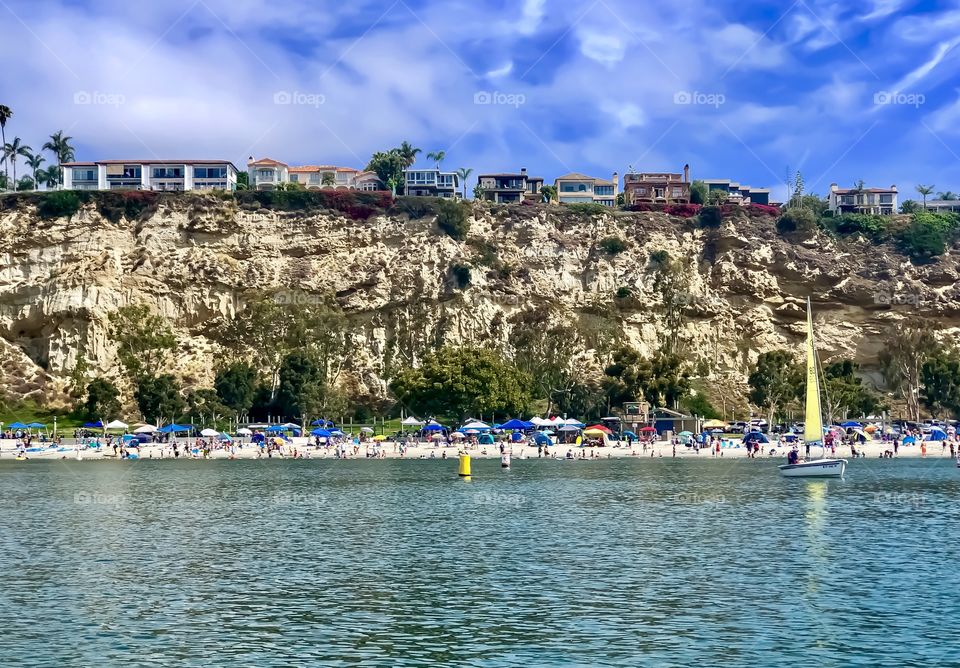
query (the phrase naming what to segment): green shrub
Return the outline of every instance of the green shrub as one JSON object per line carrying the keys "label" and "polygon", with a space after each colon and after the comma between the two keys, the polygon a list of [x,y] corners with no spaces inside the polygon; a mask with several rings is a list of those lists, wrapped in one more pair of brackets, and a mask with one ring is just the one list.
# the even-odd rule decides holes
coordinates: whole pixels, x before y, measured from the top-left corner
{"label": "green shrub", "polygon": [[69,218],[78,212],[84,202],[87,201],[87,196],[81,196],[80,191],[66,190],[61,191],[56,191],[40,195],[38,206],[38,214],[43,219],[49,219],[61,217],[65,217]]}
{"label": "green shrub", "polygon": [[922,223],[915,220],[906,228],[898,233],[897,239],[901,248],[914,262],[921,263],[930,261],[936,256],[942,255],[946,251],[947,233],[933,226]]}
{"label": "green shrub", "polygon": [[620,286],[616,291],[616,298],[621,299],[626,299],[632,296],[632,289],[627,286]]}
{"label": "green shrub", "polygon": [[[703,206],[700,211],[697,218],[699,226],[702,228],[718,228],[722,222],[722,209],[718,206]],[[723,192],[721,191],[713,191],[716,192]]]}
{"label": "green shrub", "polygon": [[575,203],[566,205],[568,210],[580,215],[586,215],[590,216],[606,214],[611,212],[610,208],[598,203]]}
{"label": "green shrub", "polygon": [[832,218],[832,227],[838,234],[845,235],[861,234],[873,240],[878,241],[887,237],[887,232],[890,221],[889,217],[875,214],[862,214],[852,213]]}
{"label": "green shrub", "polygon": [[601,240],[598,245],[603,251],[609,255],[614,256],[625,251],[627,248],[626,242],[618,237],[614,236],[608,236]]}
{"label": "green shrub", "polygon": [[471,281],[471,273],[470,266],[465,264],[458,264],[460,263],[451,265],[451,272],[459,288],[463,289],[469,285]]}
{"label": "green shrub", "polygon": [[464,240],[469,232],[470,224],[469,216],[470,212],[469,204],[447,199],[438,199],[437,204],[437,224],[440,229],[456,240]]}
{"label": "green shrub", "polygon": [[651,261],[656,264],[663,265],[669,262],[670,257],[669,252],[663,249],[650,252],[649,257]]}
{"label": "green shrub", "polygon": [[781,234],[785,234],[798,232],[803,233],[810,233],[816,230],[817,226],[817,221],[812,211],[808,209],[792,208],[784,212],[777,221],[777,229]]}
{"label": "green shrub", "polygon": [[393,209],[393,211],[405,214],[411,219],[418,219],[437,214],[437,200],[433,198],[413,196],[401,196],[396,198]]}

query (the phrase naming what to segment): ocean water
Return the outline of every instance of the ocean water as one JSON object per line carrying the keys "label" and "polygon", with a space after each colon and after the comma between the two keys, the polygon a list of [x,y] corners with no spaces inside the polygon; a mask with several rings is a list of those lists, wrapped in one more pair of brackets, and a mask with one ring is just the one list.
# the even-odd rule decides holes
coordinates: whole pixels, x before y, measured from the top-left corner
{"label": "ocean water", "polygon": [[950,460],[855,460],[844,481],[781,480],[773,460],[684,461],[644,459],[590,461],[523,460],[504,472],[495,460],[475,461],[472,479],[458,479],[456,460],[275,461],[0,462],[0,554],[6,567],[0,594],[0,664],[7,666],[868,666],[960,666],[960,554],[960,472]]}

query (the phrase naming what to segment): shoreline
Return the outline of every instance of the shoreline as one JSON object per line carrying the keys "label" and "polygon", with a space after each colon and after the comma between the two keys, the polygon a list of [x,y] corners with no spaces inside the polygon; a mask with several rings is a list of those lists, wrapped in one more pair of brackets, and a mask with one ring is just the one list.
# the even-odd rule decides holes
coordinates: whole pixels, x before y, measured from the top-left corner
{"label": "shoreline", "polygon": [[[747,449],[742,446],[723,446],[719,456],[708,450],[697,451],[685,446],[674,446],[662,440],[644,448],[640,444],[585,447],[562,444],[550,446],[548,457],[538,457],[538,446],[513,444],[510,450],[514,460],[548,458],[565,460],[568,450],[575,460],[586,461],[621,458],[692,459],[724,461],[733,458],[747,458]],[[139,448],[139,456],[125,461],[181,459],[265,460],[302,458],[307,459],[337,459],[335,445],[330,447],[309,445],[305,442],[286,444],[269,455],[255,444],[244,442],[231,447],[212,449],[205,458],[185,441],[178,441],[180,456],[174,456],[173,443],[149,444]],[[418,443],[408,444],[402,454],[397,443],[385,441],[377,444],[363,443],[356,451],[352,443],[345,444],[346,454],[342,459],[445,459],[456,460],[463,446],[455,445]],[[89,448],[81,449],[78,460],[76,445],[67,445],[57,448],[39,444],[43,451],[26,453],[26,461],[124,461],[121,457],[114,455],[113,447]],[[881,458],[884,452],[893,449],[892,443],[878,442],[862,444],[857,448],[867,460]],[[500,459],[499,444],[483,446],[471,446],[465,449],[472,459]],[[756,455],[756,459],[785,460],[790,448],[767,447]],[[944,448],[937,442],[927,446],[926,459],[951,459],[949,444]],[[922,458],[921,446],[917,445],[901,446],[894,458]],[[0,445],[0,461],[17,461],[18,450],[7,442]],[[826,455],[853,460],[849,446],[837,447],[835,455],[827,449]],[[815,447],[811,455],[815,458],[821,454]],[[960,449],[960,443],[955,442],[954,447]]]}

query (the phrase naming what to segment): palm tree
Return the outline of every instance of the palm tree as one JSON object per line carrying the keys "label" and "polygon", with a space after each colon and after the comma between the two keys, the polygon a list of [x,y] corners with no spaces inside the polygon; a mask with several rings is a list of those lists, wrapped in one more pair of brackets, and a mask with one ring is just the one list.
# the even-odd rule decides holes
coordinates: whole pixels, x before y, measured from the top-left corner
{"label": "palm tree", "polygon": [[557,191],[555,187],[551,185],[545,185],[541,187],[541,195],[544,202],[549,203],[557,198]]}
{"label": "palm tree", "polygon": [[397,152],[402,158],[406,168],[408,168],[415,163],[417,154],[421,153],[422,149],[413,147],[408,141],[403,141]]}
{"label": "palm tree", "polygon": [[57,167],[52,165],[47,169],[42,169],[38,170],[37,175],[38,180],[37,183],[38,187],[41,183],[48,189],[55,188],[58,184],[58,171]]}
{"label": "palm tree", "polygon": [[431,152],[427,154],[427,159],[436,161],[436,167],[438,171],[440,168],[440,163],[444,160],[446,155],[445,151],[439,151],[435,152]]}
{"label": "palm tree", "polygon": [[[0,105],[0,148],[6,144],[5,137],[5,126],[7,121],[12,117],[13,113],[9,107],[5,105]],[[3,160],[6,176],[6,181],[9,182],[9,173],[7,169],[5,156]]]}
{"label": "palm tree", "polygon": [[50,140],[42,146],[42,150],[47,150],[53,153],[57,158],[58,186],[62,186],[62,164],[73,160],[75,156],[73,147],[69,143],[72,137],[64,135],[62,129],[50,136]]}
{"label": "palm tree", "polygon": [[931,194],[934,190],[934,185],[925,186],[919,183],[915,188],[918,193],[922,195],[923,199],[923,209],[926,210],[927,196]]}
{"label": "palm tree", "polygon": [[4,157],[9,161],[13,168],[13,183],[17,184],[16,169],[16,164],[17,156],[22,156],[26,158],[31,157],[31,148],[23,144],[19,137],[14,137],[10,143],[6,143],[3,148]]}
{"label": "palm tree", "polygon": [[472,168],[459,168],[457,171],[458,176],[460,177],[462,188],[462,198],[466,200],[466,184],[468,177],[472,174],[473,170]]}
{"label": "palm tree", "polygon": [[39,184],[38,173],[41,169],[41,165],[45,162],[45,158],[40,153],[29,155],[25,163],[31,168],[34,182],[34,189],[39,189]]}
{"label": "palm tree", "polygon": [[950,201],[954,201],[958,199],[957,194],[951,191],[947,191],[945,192],[941,192],[937,193],[937,198],[941,200]]}

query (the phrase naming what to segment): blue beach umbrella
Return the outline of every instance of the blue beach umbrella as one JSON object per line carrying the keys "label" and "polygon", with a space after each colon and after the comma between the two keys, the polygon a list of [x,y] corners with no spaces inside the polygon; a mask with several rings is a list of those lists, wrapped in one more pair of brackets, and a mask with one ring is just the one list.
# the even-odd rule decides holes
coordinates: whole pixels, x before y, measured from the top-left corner
{"label": "blue beach umbrella", "polygon": [[446,428],[441,425],[437,424],[428,424],[422,429],[425,431],[442,431]]}
{"label": "blue beach umbrella", "polygon": [[862,424],[858,422],[854,421],[848,421],[841,423],[840,427],[841,426],[845,428],[862,428]]}
{"label": "blue beach umbrella", "polygon": [[325,429],[320,428],[316,428],[310,432],[311,435],[317,437],[331,437],[331,432]]}

